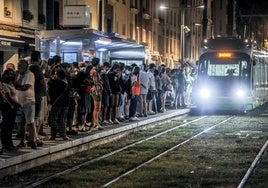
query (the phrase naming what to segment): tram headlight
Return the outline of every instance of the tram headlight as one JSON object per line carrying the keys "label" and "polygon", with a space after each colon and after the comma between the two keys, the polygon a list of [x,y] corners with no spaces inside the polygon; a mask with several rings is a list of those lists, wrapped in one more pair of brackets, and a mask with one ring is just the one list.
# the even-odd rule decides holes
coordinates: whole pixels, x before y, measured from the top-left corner
{"label": "tram headlight", "polygon": [[207,88],[201,88],[199,94],[201,98],[206,99],[210,97],[211,95],[211,93],[209,89]]}
{"label": "tram headlight", "polygon": [[246,93],[245,90],[241,89],[237,89],[235,93],[237,97],[245,97]]}

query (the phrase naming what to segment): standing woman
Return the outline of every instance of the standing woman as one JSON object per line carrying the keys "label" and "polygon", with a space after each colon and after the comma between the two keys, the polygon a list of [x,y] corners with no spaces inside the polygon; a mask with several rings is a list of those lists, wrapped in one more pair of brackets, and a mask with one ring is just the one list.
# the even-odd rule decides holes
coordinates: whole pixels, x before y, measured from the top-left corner
{"label": "standing woman", "polygon": [[99,120],[99,114],[101,107],[102,93],[103,87],[103,83],[101,77],[99,73],[99,58],[93,58],[92,60],[92,64],[93,68],[90,71],[90,77],[92,80],[91,95],[93,99],[93,107],[94,105],[93,114],[93,128],[97,129],[98,130],[103,130],[104,128],[100,125]]}
{"label": "standing woman", "polygon": [[14,89],[15,75],[15,71],[12,69],[7,69],[3,72],[0,84],[0,109],[5,109],[3,110],[2,111],[2,116],[3,118],[1,124],[0,123],[1,129],[1,137],[2,149],[0,149],[0,154],[2,154],[3,150],[10,151],[15,151],[16,149],[13,144],[12,139],[12,131],[14,126],[16,115],[16,109],[20,106],[15,88]]}
{"label": "standing woman", "polygon": [[67,116],[68,112],[69,102],[69,95],[70,89],[69,84],[67,79],[67,75],[64,69],[60,68],[61,69],[57,69],[55,77],[48,82],[48,91],[50,100],[49,102],[51,105],[51,109],[49,115],[49,124],[51,128],[51,136],[50,140],[55,140],[58,132],[64,141],[69,139],[66,135]]}

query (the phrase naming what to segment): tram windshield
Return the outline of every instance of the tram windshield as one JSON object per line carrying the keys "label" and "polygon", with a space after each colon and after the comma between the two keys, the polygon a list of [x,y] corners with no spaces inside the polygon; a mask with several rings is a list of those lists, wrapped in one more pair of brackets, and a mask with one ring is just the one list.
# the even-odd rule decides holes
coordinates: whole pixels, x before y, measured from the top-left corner
{"label": "tram windshield", "polygon": [[235,54],[235,56],[231,58],[227,57],[221,58],[223,57],[217,57],[219,56],[215,53],[211,54],[206,54],[201,57],[199,63],[199,72],[200,76],[217,77],[228,77],[247,78],[249,77],[250,63],[250,59],[248,56],[239,54]]}

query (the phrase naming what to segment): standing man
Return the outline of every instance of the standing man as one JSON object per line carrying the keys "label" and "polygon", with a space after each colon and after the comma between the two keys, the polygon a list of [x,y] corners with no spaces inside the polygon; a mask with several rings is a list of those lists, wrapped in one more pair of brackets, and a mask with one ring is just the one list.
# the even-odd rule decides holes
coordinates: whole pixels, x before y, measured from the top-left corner
{"label": "standing man", "polygon": [[[25,60],[20,60],[18,64],[18,70],[19,74],[15,83],[15,88],[17,89],[18,93],[18,98],[19,102],[22,106],[22,110],[21,108],[22,114],[21,119],[18,120],[20,124],[21,137],[21,141],[18,147],[24,147],[26,146],[25,141],[25,129],[29,130],[29,140],[28,144],[32,149],[36,149],[37,148],[36,141],[36,128],[34,124],[35,108],[35,101],[34,84],[35,80],[34,79],[34,74],[30,71],[28,69],[28,62]],[[26,126],[24,129],[24,125]]]}
{"label": "standing man", "polygon": [[108,62],[104,62],[101,70],[100,75],[102,79],[103,84],[102,97],[101,110],[102,124],[109,124],[107,116],[107,114],[109,106],[109,102],[111,94],[111,89],[108,76],[108,71],[110,67],[110,63]]}
{"label": "standing man", "polygon": [[[149,68],[147,72],[147,73],[149,76],[149,90],[147,95],[147,104],[148,114],[151,115],[155,114],[157,112],[156,108],[157,110],[156,97],[155,99],[156,91],[156,85],[155,78],[154,74],[155,68],[156,67],[154,63],[150,63],[152,64],[149,64]],[[153,108],[154,106],[155,111],[154,113]],[[150,95],[148,95],[149,94],[150,92]]]}
{"label": "standing man", "polygon": [[149,74],[145,71],[146,69],[145,64],[141,65],[140,66],[140,71],[139,75],[140,81],[140,90],[139,111],[139,115],[142,117],[147,117],[147,96],[149,89]]}
{"label": "standing man", "polygon": [[[38,51],[32,51],[31,57],[31,61],[29,66],[29,70],[34,74],[35,84],[34,83],[35,101],[35,124],[37,132],[37,135],[36,135],[38,138],[38,133],[42,132],[41,129],[39,120],[40,116],[42,100],[43,96],[47,95],[46,94],[46,86],[44,76],[40,66],[42,61],[41,60],[40,52]],[[38,141],[38,145],[42,145],[41,141]]]}

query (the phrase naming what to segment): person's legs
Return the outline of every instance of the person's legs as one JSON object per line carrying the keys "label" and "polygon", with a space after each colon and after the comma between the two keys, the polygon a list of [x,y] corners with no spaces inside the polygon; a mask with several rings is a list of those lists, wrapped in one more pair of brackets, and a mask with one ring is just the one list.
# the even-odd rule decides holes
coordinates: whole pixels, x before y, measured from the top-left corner
{"label": "person's legs", "polygon": [[28,142],[32,149],[36,149],[36,138],[37,140],[36,131],[36,127],[34,121],[35,123],[35,103],[33,102],[31,102],[24,105],[25,106],[24,111],[25,119],[27,126],[29,130],[29,142]]}

